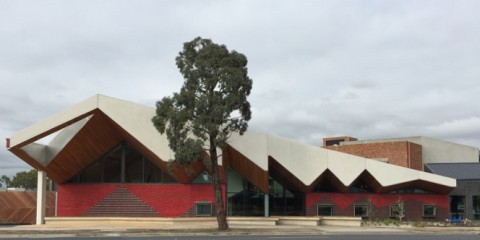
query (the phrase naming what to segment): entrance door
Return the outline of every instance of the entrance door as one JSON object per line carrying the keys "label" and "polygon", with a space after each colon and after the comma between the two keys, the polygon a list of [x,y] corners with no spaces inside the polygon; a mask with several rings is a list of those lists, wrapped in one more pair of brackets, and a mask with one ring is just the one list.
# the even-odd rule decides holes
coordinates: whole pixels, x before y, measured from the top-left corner
{"label": "entrance door", "polygon": [[465,210],[465,196],[450,196],[450,214],[451,218],[462,219],[464,218]]}

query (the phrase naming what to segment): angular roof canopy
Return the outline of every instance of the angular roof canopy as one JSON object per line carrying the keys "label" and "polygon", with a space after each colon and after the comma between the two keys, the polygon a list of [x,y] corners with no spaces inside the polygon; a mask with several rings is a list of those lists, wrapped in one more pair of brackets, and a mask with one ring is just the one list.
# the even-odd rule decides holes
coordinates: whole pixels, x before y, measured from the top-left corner
{"label": "angular roof canopy", "polygon": [[[101,95],[97,95],[14,134],[9,141],[8,149],[33,167],[47,172],[47,176],[60,183],[65,182],[122,141],[127,141],[161,168],[167,169],[167,163],[173,160],[174,153],[169,149],[167,137],[158,133],[151,121],[156,109],[137,104]],[[388,192],[394,190],[415,187],[434,192],[447,193],[457,185],[455,179],[397,166],[318,147],[300,143],[273,136],[248,131],[242,136],[236,134],[232,135],[223,154],[223,165],[229,165],[263,191],[268,191],[268,175],[269,169],[289,178],[292,184],[305,192],[311,191],[322,179],[327,178],[341,189],[346,189],[360,178],[373,183],[376,192]],[[192,165],[193,174],[189,174],[181,167],[177,166],[173,176],[178,182],[189,183],[194,177],[205,169],[200,160]],[[47,145],[36,142],[49,135],[55,135]]]}

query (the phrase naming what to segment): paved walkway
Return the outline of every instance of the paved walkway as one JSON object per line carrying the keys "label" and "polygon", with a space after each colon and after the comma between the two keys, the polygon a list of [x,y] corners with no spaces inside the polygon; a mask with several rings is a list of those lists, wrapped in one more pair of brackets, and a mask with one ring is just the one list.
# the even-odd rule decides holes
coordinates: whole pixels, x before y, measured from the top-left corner
{"label": "paved walkway", "polygon": [[127,225],[123,224],[112,224],[101,226],[61,226],[39,225],[11,225],[13,226],[0,225],[0,238],[5,237],[17,237],[46,236],[119,236],[144,235],[232,235],[238,234],[261,235],[280,235],[293,234],[297,235],[326,234],[330,235],[335,234],[401,234],[414,233],[437,234],[480,234],[480,227],[417,227],[403,226],[399,227],[395,226],[367,227],[308,226],[263,226],[241,225],[232,225],[230,230],[223,232],[219,231],[214,228],[197,225],[181,226],[183,225],[161,226],[155,227],[151,226],[147,227]]}

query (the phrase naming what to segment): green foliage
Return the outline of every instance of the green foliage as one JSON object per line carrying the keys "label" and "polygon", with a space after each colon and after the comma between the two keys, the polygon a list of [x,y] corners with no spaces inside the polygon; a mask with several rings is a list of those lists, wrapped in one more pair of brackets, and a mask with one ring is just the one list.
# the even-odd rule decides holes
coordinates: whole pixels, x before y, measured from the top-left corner
{"label": "green foliage", "polygon": [[33,169],[29,171],[25,171],[17,172],[16,174],[11,181],[9,187],[21,188],[25,188],[27,190],[36,190],[37,186],[37,170]]}
{"label": "green foliage", "polygon": [[[184,83],[179,93],[174,93],[172,97],[165,97],[160,101],[156,103],[156,114],[152,119],[153,124],[160,133],[166,133],[170,148],[175,152],[175,160],[181,164],[187,164],[197,160],[202,160],[207,168],[212,174],[212,180],[214,188],[216,211],[219,230],[229,229],[222,197],[222,191],[219,174],[217,148],[225,149],[229,136],[234,132],[242,134],[246,131],[251,117],[250,105],[247,99],[252,87],[252,81],[247,74],[247,58],[242,54],[235,51],[229,51],[225,45],[214,44],[211,40],[198,37],[191,41],[184,43],[183,51],[181,51],[176,59],[176,64],[184,78]],[[208,150],[210,158],[203,158],[205,150]]]}
{"label": "green foliage", "polygon": [[394,225],[395,226],[400,226],[401,223],[402,222],[396,219],[387,218],[385,219],[380,223],[386,226]]}
{"label": "green foliage", "polygon": [[371,221],[372,221],[373,218],[376,212],[376,211],[373,201],[371,197],[370,196],[367,200],[367,204],[368,220]]}
{"label": "green foliage", "polygon": [[0,178],[0,187],[8,188],[11,184],[11,180],[8,176],[4,175],[3,174]]}
{"label": "green foliage", "polygon": [[397,204],[396,216],[400,222],[401,222],[403,218],[405,215],[404,201],[399,197],[397,200],[396,204]]}
{"label": "green foliage", "polygon": [[247,129],[251,116],[250,105],[247,99],[252,87],[252,81],[247,74],[247,58],[242,54],[235,51],[229,51],[225,45],[214,44],[211,40],[198,37],[191,41],[184,43],[183,51],[181,51],[176,59],[176,64],[184,78],[184,83],[179,93],[174,93],[172,97],[165,97],[156,104],[156,114],[151,121],[160,133],[166,133],[170,147],[175,153],[175,159],[181,163],[187,163],[201,158],[205,145],[222,148],[226,146],[226,142],[232,132],[244,133]]}

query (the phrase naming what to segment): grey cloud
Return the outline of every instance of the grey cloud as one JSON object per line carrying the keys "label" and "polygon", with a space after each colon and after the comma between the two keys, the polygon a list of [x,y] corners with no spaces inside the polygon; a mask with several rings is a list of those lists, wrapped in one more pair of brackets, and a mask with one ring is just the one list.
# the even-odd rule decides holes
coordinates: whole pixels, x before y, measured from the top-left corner
{"label": "grey cloud", "polygon": [[376,84],[375,82],[363,79],[359,79],[352,82],[351,84],[354,89],[368,89],[373,88],[377,85]]}
{"label": "grey cloud", "polygon": [[[295,2],[291,1],[184,1],[178,2],[156,1],[34,1],[4,1],[0,10],[0,36],[7,36],[0,39],[0,135],[3,139],[17,131],[98,93],[153,106],[155,101],[178,90],[182,83],[182,77],[176,68],[174,60],[183,43],[197,36],[207,37],[245,54],[249,61],[249,76],[255,81],[250,99],[253,113],[250,129],[319,145],[322,137],[338,135],[352,135],[363,139],[417,135],[425,135],[480,146],[480,139],[477,127],[479,92],[479,62],[480,20],[476,10],[480,8],[478,1],[366,1],[362,2],[312,1]],[[0,169],[12,162],[20,162],[2,148],[0,154]]]}
{"label": "grey cloud", "polygon": [[21,160],[12,154],[8,152],[4,149],[0,149],[0,176],[5,175],[9,176],[10,177],[14,176],[16,172],[23,171],[31,169],[31,167]]}
{"label": "grey cloud", "polygon": [[474,137],[478,137],[480,134],[480,117],[476,116],[474,117],[470,117],[463,119],[455,119],[451,121],[444,122],[434,125],[427,127],[427,130],[432,132],[432,134],[439,135],[451,136],[456,138],[463,137],[471,138]]}

